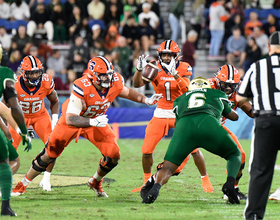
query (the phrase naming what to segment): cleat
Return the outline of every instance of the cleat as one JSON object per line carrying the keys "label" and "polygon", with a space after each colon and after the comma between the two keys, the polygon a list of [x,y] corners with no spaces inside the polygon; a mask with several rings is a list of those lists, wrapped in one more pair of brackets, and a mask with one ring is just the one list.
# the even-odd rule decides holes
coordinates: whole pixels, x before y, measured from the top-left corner
{"label": "cleat", "polygon": [[269,200],[280,200],[280,186],[274,193],[269,196]]}
{"label": "cleat", "polygon": [[212,185],[209,179],[208,173],[206,176],[202,178],[202,187],[204,191],[204,192],[208,193],[212,193],[214,190]]}
{"label": "cleat", "polygon": [[43,191],[51,191],[51,185],[49,181],[44,181],[44,178],[43,178],[40,183],[39,186],[43,188]]}
{"label": "cleat", "polygon": [[26,190],[27,186],[24,186],[22,182],[18,182],[18,183],[12,191],[11,194],[11,196],[17,196],[21,195],[26,192]]}
{"label": "cleat", "polygon": [[97,181],[96,179],[92,177],[88,182],[87,184],[93,191],[94,189],[94,191],[98,198],[99,197],[108,197],[108,195],[103,191],[102,186],[103,178],[101,181]]}
{"label": "cleat", "polygon": [[237,196],[237,194],[235,190],[233,185],[231,186],[232,185],[228,182],[227,182],[223,185],[222,189],[223,193],[228,197],[228,201],[233,204],[240,204],[240,202]]}
{"label": "cleat", "polygon": [[159,183],[155,183],[157,184],[154,184],[152,188],[149,191],[144,198],[143,197],[142,203],[149,204],[153,203],[157,198],[159,194],[159,189],[160,191],[161,185]]}
{"label": "cleat", "polygon": [[155,182],[155,179],[153,174],[147,181],[142,188],[140,192],[140,195],[143,200],[146,195],[150,190],[153,186]]}
{"label": "cleat", "polygon": [[3,208],[2,206],[1,212],[1,216],[17,216],[17,214],[10,208],[12,207]]}
{"label": "cleat", "polygon": [[247,198],[247,196],[240,191],[238,186],[236,189],[235,187],[235,190],[240,201],[241,200],[246,200]]}

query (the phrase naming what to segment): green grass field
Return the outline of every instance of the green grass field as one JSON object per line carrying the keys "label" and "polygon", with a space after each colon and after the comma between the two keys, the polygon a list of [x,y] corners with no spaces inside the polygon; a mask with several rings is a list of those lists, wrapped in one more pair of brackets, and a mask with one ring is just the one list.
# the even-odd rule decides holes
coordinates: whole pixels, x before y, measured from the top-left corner
{"label": "green grass field", "polygon": [[[42,175],[38,176],[27,188],[27,193],[11,199],[11,206],[18,215],[17,219],[41,219],[45,220],[52,219],[113,219],[117,220],[130,219],[191,219],[205,219],[209,220],[232,219],[242,219],[245,201],[241,201],[240,205],[227,204],[222,198],[221,188],[226,179],[226,161],[201,149],[204,155],[209,176],[214,188],[214,193],[203,193],[199,172],[191,159],[179,176],[171,178],[167,184],[162,187],[158,198],[154,203],[149,205],[140,203],[142,200],[139,193],[130,193],[133,188],[141,186],[143,179],[141,160],[141,147],[144,140],[128,139],[118,140],[121,151],[121,159],[118,166],[107,176],[103,184],[104,191],[108,194],[109,198],[97,198],[93,191],[89,190],[86,184],[89,178],[95,173],[101,154],[91,143],[80,138],[78,143],[72,142],[58,159],[51,178],[52,192],[43,192],[39,185]],[[23,146],[18,147],[21,159],[21,166],[18,172],[14,177],[15,180],[13,186],[18,182],[29,169],[31,162],[43,147],[41,140],[35,139],[33,143],[33,148],[29,153],[23,152]],[[242,140],[241,143],[247,155],[245,170],[239,186],[242,192],[247,192],[248,182],[248,165],[250,146],[250,140]],[[280,219],[280,203],[276,201],[268,201],[265,219],[273,220]],[[164,139],[159,143],[154,154],[154,164],[153,171],[157,170],[156,166],[163,158],[170,139]],[[280,170],[275,170],[271,193],[275,191],[280,185]],[[280,164],[279,158],[276,164]]]}

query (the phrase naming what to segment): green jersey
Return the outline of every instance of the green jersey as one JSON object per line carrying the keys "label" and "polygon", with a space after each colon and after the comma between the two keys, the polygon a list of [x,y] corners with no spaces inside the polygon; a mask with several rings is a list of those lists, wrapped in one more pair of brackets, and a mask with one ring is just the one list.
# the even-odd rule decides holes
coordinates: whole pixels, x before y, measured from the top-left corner
{"label": "green jersey", "polygon": [[5,88],[6,88],[6,81],[11,80],[9,81],[14,81],[14,83],[16,79],[15,74],[10,68],[6,67],[0,66],[0,95],[1,97],[3,93]]}
{"label": "green jersey", "polygon": [[195,114],[204,113],[211,115],[219,120],[222,114],[225,115],[229,114],[231,111],[231,105],[225,93],[220,90],[204,88],[196,89],[185,93],[180,96],[174,101],[173,110],[176,115],[176,120],[178,120],[182,117],[189,115]]}

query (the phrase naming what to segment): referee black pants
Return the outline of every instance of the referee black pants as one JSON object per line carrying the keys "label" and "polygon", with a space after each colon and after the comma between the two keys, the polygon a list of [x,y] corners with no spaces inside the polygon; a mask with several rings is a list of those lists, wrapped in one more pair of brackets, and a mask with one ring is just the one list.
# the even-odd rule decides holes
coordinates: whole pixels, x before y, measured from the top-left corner
{"label": "referee black pants", "polygon": [[274,171],[274,168],[278,151],[280,148],[280,117],[274,116],[264,116],[255,117],[255,121],[254,132],[252,138],[250,159],[249,164],[249,171],[250,175],[248,195],[246,206],[244,211],[246,220],[252,220],[263,219],[270,189]]}

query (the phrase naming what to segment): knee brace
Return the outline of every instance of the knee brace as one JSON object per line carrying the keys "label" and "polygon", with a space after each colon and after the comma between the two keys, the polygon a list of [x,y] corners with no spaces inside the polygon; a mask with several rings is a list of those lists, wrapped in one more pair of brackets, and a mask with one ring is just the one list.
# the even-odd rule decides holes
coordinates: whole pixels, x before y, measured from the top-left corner
{"label": "knee brace", "polygon": [[[49,163],[45,162],[41,159],[41,156],[45,154],[45,147],[40,153],[32,162],[32,167],[35,171],[42,172],[46,171],[46,169],[50,163],[54,162],[56,158],[52,158],[52,159]],[[35,159],[39,165],[39,166],[35,163]]]}
{"label": "knee brace", "polygon": [[99,164],[100,167],[103,171],[108,173],[109,172],[116,166],[118,165],[118,162],[114,164],[113,162],[112,164],[112,159],[109,157],[105,157],[104,155],[104,157],[100,159]]}

